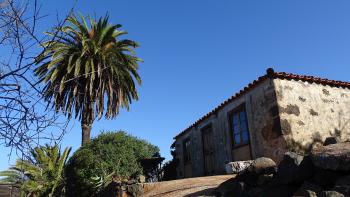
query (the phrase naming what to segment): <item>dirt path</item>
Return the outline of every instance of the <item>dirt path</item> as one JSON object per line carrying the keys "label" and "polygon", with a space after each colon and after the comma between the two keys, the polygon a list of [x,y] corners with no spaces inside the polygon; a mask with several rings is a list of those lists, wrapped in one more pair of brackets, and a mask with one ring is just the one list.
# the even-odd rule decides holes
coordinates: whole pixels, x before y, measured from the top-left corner
{"label": "dirt path", "polygon": [[213,190],[215,188],[223,182],[235,176],[232,175],[221,175],[219,176],[215,176],[203,177],[183,179],[171,181],[167,181],[156,183],[149,183],[145,184],[145,189],[146,193],[143,195],[146,197],[174,197],[172,196],[178,197],[182,196],[186,197],[205,196],[209,196]]}

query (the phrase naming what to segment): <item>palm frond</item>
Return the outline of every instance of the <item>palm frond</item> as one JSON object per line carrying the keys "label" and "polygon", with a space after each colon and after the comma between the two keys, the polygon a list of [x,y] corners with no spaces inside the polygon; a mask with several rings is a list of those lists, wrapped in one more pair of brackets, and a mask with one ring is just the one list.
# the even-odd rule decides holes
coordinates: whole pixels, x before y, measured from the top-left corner
{"label": "palm frond", "polygon": [[92,114],[92,109],[96,110],[95,116],[100,117],[104,114],[106,118],[112,118],[119,114],[119,108],[124,108],[128,109],[131,102],[138,99],[137,89],[136,86],[141,84],[141,78],[138,73],[138,64],[143,61],[137,57],[134,49],[139,46],[135,41],[119,38],[128,32],[117,29],[122,25],[110,25],[108,16],[102,17],[96,21],[87,16],[88,21],[81,15],[78,17],[72,15],[66,20],[70,23],[61,28],[63,34],[55,40],[50,43],[48,48],[37,58],[39,66],[35,71],[36,75],[43,80],[46,84],[44,89],[47,100],[51,101],[55,106],[56,110],[61,111],[69,117],[74,113],[77,118],[81,119],[83,114]]}
{"label": "palm frond", "polygon": [[0,184],[1,182],[12,183],[17,183],[21,185],[21,189],[26,196],[51,196],[55,193],[60,193],[64,185],[63,170],[67,161],[71,148],[67,148],[61,153],[60,149],[58,145],[50,146],[49,144],[44,146],[36,147],[32,152],[32,156],[35,161],[35,163],[25,160],[20,159],[16,161],[16,164],[9,169],[5,171],[0,172],[0,176],[4,176],[4,178],[0,180]]}
{"label": "palm frond", "polygon": [[0,177],[4,177],[0,179],[0,183],[20,183],[24,180],[24,176],[23,172],[19,171],[20,170],[12,169],[10,167],[10,169],[2,171],[0,171]]}

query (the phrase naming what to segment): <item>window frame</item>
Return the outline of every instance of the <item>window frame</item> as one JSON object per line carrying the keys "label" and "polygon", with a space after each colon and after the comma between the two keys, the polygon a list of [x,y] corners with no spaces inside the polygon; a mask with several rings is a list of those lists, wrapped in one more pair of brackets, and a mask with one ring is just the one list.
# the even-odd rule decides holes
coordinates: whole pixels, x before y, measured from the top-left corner
{"label": "window frame", "polygon": [[[232,148],[236,148],[250,144],[250,136],[249,123],[246,110],[245,103],[239,105],[238,106],[229,112],[228,113],[229,129],[230,137],[231,135]],[[235,140],[235,133],[234,128],[233,117],[237,114],[238,117],[239,129],[240,143],[236,143]],[[245,121],[246,131],[248,136],[246,137],[248,138],[247,141],[244,141],[243,138],[243,133],[241,128],[240,117],[241,112],[245,112]]]}

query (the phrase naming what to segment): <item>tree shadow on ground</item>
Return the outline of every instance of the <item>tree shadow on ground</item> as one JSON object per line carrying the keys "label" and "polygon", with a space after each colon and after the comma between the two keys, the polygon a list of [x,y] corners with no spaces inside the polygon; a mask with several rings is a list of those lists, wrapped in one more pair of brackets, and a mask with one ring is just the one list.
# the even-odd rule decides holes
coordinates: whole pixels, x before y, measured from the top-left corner
{"label": "tree shadow on ground", "polygon": [[184,197],[191,197],[206,196],[215,196],[214,192],[215,188],[206,188],[208,189],[204,189],[200,191],[195,192],[190,194],[184,195]]}

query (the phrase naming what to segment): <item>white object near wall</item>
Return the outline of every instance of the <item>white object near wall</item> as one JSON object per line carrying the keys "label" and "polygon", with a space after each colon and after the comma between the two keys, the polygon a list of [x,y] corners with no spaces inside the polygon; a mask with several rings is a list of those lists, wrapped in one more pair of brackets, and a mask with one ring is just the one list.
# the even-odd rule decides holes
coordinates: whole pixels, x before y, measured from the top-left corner
{"label": "white object near wall", "polygon": [[252,165],[253,161],[254,160],[248,160],[246,161],[240,161],[230,162],[226,164],[225,165],[225,169],[227,174],[237,174],[245,170],[251,165]]}

